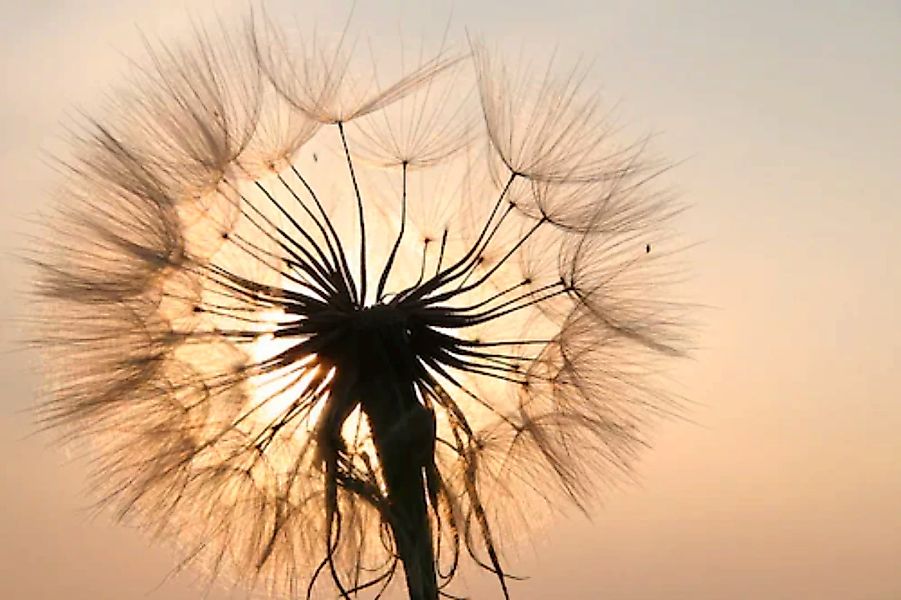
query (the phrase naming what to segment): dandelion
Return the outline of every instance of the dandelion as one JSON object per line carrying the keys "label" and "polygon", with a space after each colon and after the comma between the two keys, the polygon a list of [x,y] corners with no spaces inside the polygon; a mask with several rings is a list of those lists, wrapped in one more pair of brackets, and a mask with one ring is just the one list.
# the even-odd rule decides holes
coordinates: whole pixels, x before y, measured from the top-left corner
{"label": "dandelion", "polygon": [[661,168],[646,157],[645,142],[622,144],[576,69],[556,78],[553,63],[536,77],[512,73],[478,42],[459,55],[443,49],[386,84],[382,72],[357,73],[347,40],[296,44],[271,24],[255,22],[236,34],[197,33],[193,46],[159,48],[111,98],[106,115],[77,131],[58,206],[34,259],[39,267],[35,287],[48,375],[41,419],[71,440],[87,440],[102,505],[182,549],[184,562],[284,598],[337,590],[341,597],[383,593],[402,574],[411,599],[435,599],[446,592],[465,557],[495,575],[504,598],[512,577],[499,548],[541,512],[552,513],[569,504],[586,510],[605,482],[629,471],[646,422],[673,409],[657,383],[657,359],[681,352],[681,308],[664,295],[674,276],[668,224],[675,211],[669,199],[649,188]]}

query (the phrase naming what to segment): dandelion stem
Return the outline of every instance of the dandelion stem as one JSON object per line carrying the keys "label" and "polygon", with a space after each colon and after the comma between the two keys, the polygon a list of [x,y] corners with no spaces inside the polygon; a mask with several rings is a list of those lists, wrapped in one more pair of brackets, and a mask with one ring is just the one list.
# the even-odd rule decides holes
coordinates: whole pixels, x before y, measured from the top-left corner
{"label": "dandelion stem", "polygon": [[[319,266],[321,272],[325,273],[329,272],[325,265],[329,265],[328,261],[321,249],[312,237],[281,204],[273,196],[259,181],[254,181],[255,185],[291,224],[316,250],[324,264]],[[309,260],[314,263],[317,262],[304,248],[298,245],[299,249],[309,256]],[[289,239],[291,237],[284,236]]]}
{"label": "dandelion stem", "polygon": [[429,299],[431,301],[439,301],[448,299],[476,288],[481,285],[491,277],[539,228],[547,222],[547,218],[542,218],[489,270],[478,280],[470,284]]}
{"label": "dandelion stem", "polygon": [[[271,232],[266,230],[261,224],[242,207],[240,209],[241,215],[245,218],[259,231],[267,238],[277,244],[297,260],[302,261],[297,251],[301,252],[306,259],[305,263],[314,269],[326,279],[321,280],[317,279],[321,283],[331,279],[328,260],[306,231],[301,230],[300,234],[312,244],[319,255],[321,263],[314,257],[307,248],[299,244],[292,236],[286,235],[283,229],[274,224],[270,218],[263,214],[257,206],[237,190],[229,181],[229,186],[238,193],[241,200],[265,223],[280,234],[279,238],[274,237]],[[284,213],[283,208],[268,194],[267,197]],[[296,250],[289,248],[286,242],[290,243]],[[325,287],[334,290],[333,286],[325,284]],[[230,237],[236,234],[229,234]]]}
{"label": "dandelion stem", "polygon": [[439,254],[436,267],[436,275],[440,271],[444,256],[447,242],[448,234],[448,230],[446,227],[443,232],[440,247]]}
{"label": "dandelion stem", "polygon": [[379,302],[383,299],[383,291],[389,276],[397,252],[399,248],[405,231],[407,207],[407,178],[408,164],[405,160],[402,164],[402,188],[401,211],[401,220],[398,234],[380,277],[376,294],[376,301]]}
{"label": "dandelion stem", "polygon": [[488,233],[491,223],[517,175],[513,172],[508,179],[497,200],[476,241],[466,254],[455,263],[437,274],[426,282],[404,291],[392,302],[409,299],[418,300],[433,292],[446,282],[444,278],[466,264],[472,257],[478,253],[482,242]]}
{"label": "dandelion stem", "polygon": [[[341,286],[346,293],[349,293],[349,287],[350,283],[346,274],[336,271],[339,267],[339,260],[331,241],[323,225],[302,200],[294,190],[284,179],[280,173],[278,179],[307,214],[313,221],[323,236],[332,259],[333,264],[328,265],[333,268],[330,271],[331,278],[339,279],[333,276],[341,274],[340,281]],[[318,244],[313,245],[319,250]]]}
{"label": "dandelion stem", "polygon": [[360,192],[354,169],[353,162],[349,150],[344,129],[344,125],[342,121],[337,122],[338,127],[347,162],[352,182],[357,203],[360,232],[360,287],[359,304],[365,305],[367,286],[366,255],[366,235],[364,209]]}
{"label": "dandelion stem", "polygon": [[346,257],[343,245],[327,213],[314,190],[293,163],[291,166],[292,171],[301,182],[314,201],[323,217],[326,225],[335,243],[340,261],[340,266],[342,274],[350,291],[352,299],[356,302],[357,298],[357,293]]}

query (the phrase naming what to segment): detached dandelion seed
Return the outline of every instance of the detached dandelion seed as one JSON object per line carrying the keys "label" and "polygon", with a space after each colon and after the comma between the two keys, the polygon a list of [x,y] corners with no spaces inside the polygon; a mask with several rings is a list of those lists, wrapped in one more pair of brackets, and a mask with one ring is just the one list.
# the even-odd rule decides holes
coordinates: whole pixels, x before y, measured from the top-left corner
{"label": "detached dandelion seed", "polygon": [[92,120],[77,134],[57,212],[34,255],[39,331],[48,373],[41,419],[71,439],[88,441],[101,500],[122,518],[180,546],[186,564],[231,577],[277,597],[381,595],[393,582],[404,582],[413,599],[434,600],[446,592],[465,557],[496,576],[500,594],[509,598],[512,578],[499,548],[542,510],[553,513],[570,504],[585,509],[605,482],[626,472],[642,442],[641,426],[674,407],[656,383],[657,359],[681,353],[682,307],[663,295],[675,276],[667,224],[677,209],[649,184],[662,169],[647,159],[646,142],[621,144],[595,99],[583,93],[584,70],[515,74],[477,42],[461,55],[442,50],[385,85],[383,73],[357,74],[345,40],[296,44],[270,23],[251,20],[238,34],[198,32],[192,46],[151,49],[150,58],[112,98],[103,120]]}

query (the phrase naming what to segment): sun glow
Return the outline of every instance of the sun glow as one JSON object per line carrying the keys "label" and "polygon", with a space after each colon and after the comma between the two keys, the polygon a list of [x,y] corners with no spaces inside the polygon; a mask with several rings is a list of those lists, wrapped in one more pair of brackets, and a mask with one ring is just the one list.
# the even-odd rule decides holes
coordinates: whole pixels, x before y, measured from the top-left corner
{"label": "sun glow", "polygon": [[[274,421],[290,410],[292,406],[308,387],[321,368],[316,362],[316,355],[310,354],[291,364],[269,371],[265,371],[255,374],[250,380],[252,390],[248,402],[253,407],[258,407],[257,420],[268,422]],[[261,336],[251,344],[249,352],[252,364],[263,364],[293,347],[297,343],[287,338],[277,338],[271,332]],[[317,402],[311,412],[309,421],[315,422],[315,418],[321,411],[321,402]]]}
{"label": "sun glow", "polygon": [[[332,367],[319,379],[323,367],[318,363],[316,354],[310,354],[287,365],[255,374],[249,381],[251,386],[246,409],[252,411],[255,428],[267,428],[283,419],[296,409],[298,401],[318,377],[310,405],[298,416],[299,425],[289,428],[290,434],[299,441],[306,442],[315,431],[321,415],[328,401],[330,384],[336,373],[336,368]],[[288,338],[274,336],[275,325],[285,316],[280,310],[263,313],[269,332],[260,336],[250,344],[248,353],[253,365],[262,365],[294,347],[298,341]],[[341,432],[343,440],[351,448],[362,448],[370,438],[369,424],[359,404],[345,420]],[[374,459],[375,453],[370,440],[370,458]]]}

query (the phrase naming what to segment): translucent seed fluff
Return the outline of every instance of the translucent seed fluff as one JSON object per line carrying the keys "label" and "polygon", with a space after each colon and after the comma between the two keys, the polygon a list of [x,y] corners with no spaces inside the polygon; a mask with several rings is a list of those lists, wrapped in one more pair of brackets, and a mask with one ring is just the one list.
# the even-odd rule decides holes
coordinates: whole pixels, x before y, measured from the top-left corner
{"label": "translucent seed fluff", "polygon": [[104,111],[77,127],[54,211],[33,251],[36,334],[46,372],[40,419],[72,443],[82,443],[92,460],[98,497],[121,518],[176,546],[187,564],[279,598],[372,596],[405,584],[411,598],[431,599],[452,591],[457,568],[468,562],[493,573],[504,598],[516,592],[503,551],[527,528],[570,505],[586,511],[607,483],[628,473],[648,423],[676,409],[661,382],[665,361],[684,352],[685,308],[674,295],[680,272],[672,218],[680,209],[656,182],[665,165],[650,158],[646,140],[625,141],[595,97],[584,90],[585,71],[548,64],[513,70],[478,42],[405,61],[403,72],[388,82],[372,60],[359,69],[345,37],[333,43],[286,34],[264,19],[230,32],[200,30],[189,44],[159,47],[111,94]]}

